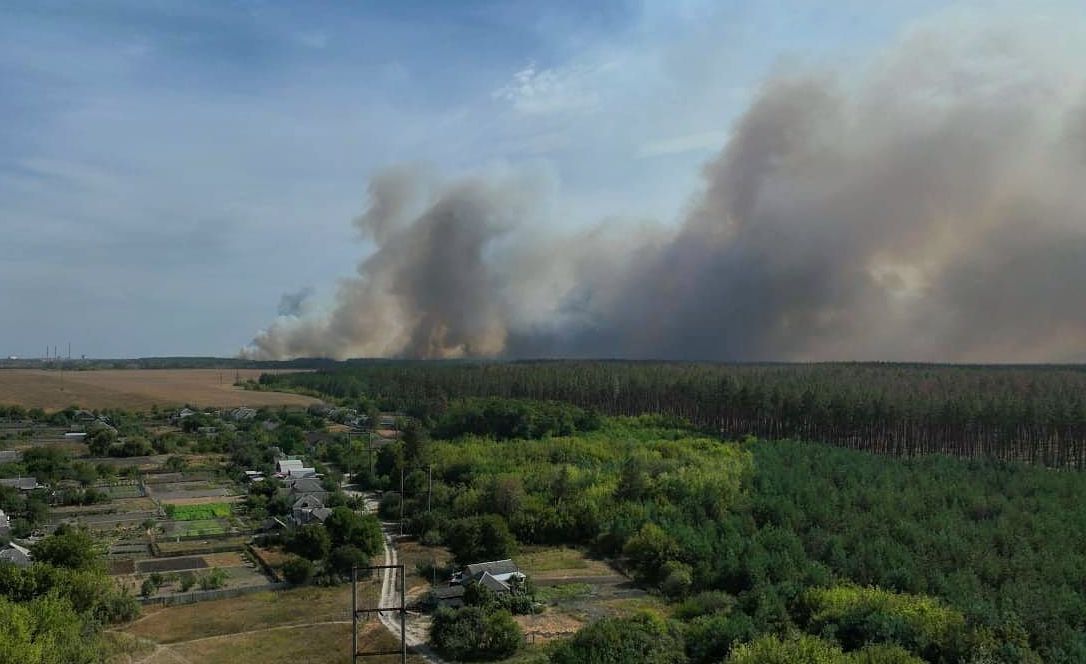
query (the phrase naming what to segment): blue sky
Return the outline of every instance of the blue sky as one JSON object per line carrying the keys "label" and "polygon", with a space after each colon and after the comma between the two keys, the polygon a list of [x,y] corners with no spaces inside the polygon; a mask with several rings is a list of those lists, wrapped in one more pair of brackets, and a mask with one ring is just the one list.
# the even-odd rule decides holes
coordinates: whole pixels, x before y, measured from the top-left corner
{"label": "blue sky", "polygon": [[369,176],[389,164],[422,163],[445,175],[508,167],[535,169],[554,184],[552,224],[575,227],[610,218],[673,223],[698,185],[700,166],[725,144],[731,123],[770,72],[789,67],[853,67],[915,24],[943,11],[984,12],[989,5],[925,2],[409,2],[385,3],[138,2],[7,2],[0,10],[0,342],[0,355],[38,356],[51,343],[94,357],[196,354],[232,355],[275,316],[280,294],[308,287],[326,297],[367,251],[349,222],[365,209]]}

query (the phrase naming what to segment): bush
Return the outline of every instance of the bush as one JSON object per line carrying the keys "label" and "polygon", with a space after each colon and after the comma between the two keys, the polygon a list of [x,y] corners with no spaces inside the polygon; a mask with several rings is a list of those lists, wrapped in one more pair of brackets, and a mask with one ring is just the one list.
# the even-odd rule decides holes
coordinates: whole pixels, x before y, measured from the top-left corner
{"label": "bush", "polygon": [[158,588],[151,578],[147,578],[142,582],[140,594],[144,597],[150,597],[154,595]]}
{"label": "bush", "polygon": [[300,585],[309,581],[313,574],[314,568],[313,563],[303,557],[294,556],[287,560],[282,567],[282,572],[285,579],[289,582],[295,585]]}
{"label": "bush", "polygon": [[226,571],[220,568],[213,568],[207,573],[199,576],[199,585],[202,590],[210,590],[220,588],[224,586],[228,575]]}
{"label": "bush", "polygon": [[847,585],[828,588],[809,589],[801,596],[800,613],[806,617],[808,631],[833,636],[845,649],[854,650],[868,643],[889,642],[898,644],[930,661],[956,661],[967,656],[968,647],[965,642],[965,621],[962,614],[929,597],[894,593],[886,590]]}
{"label": "bush", "polygon": [[729,654],[734,645],[754,638],[758,632],[752,619],[744,613],[739,611],[732,613],[719,612],[695,617],[685,628],[686,652],[692,664],[705,664],[719,662]]}
{"label": "bush", "polygon": [[582,628],[569,640],[558,645],[549,657],[552,664],[624,664],[628,662],[637,662],[645,664],[681,664],[686,661],[682,636],[676,625],[650,613],[641,613],[628,618],[605,618]]}
{"label": "bush", "polygon": [[523,635],[519,626],[508,612],[503,610],[489,611],[477,606],[470,606],[455,610],[441,607],[434,615],[431,630],[431,640],[438,652],[449,659],[461,661],[487,661],[507,658],[516,652],[523,642]]}
{"label": "bush", "polygon": [[784,639],[774,636],[764,636],[750,643],[737,646],[726,660],[727,664],[842,664],[845,660],[840,647],[833,643],[808,635],[799,635],[793,638]]}

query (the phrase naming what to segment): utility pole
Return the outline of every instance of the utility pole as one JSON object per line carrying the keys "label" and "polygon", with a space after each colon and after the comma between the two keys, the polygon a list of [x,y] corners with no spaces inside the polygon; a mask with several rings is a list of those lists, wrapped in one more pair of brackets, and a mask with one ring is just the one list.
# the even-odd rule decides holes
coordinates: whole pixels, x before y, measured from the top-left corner
{"label": "utility pole", "polygon": [[401,465],[400,499],[400,521],[399,528],[401,537],[403,536],[404,520],[404,469]]}
{"label": "utility pole", "polygon": [[427,513],[429,514],[431,510],[432,496],[432,463],[428,465],[428,490]]}

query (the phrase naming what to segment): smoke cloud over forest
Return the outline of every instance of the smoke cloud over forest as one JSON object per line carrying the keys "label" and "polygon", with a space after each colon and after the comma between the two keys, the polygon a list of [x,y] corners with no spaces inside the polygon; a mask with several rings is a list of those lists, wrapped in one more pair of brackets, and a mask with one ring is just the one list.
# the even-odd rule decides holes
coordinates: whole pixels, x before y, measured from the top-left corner
{"label": "smoke cloud over forest", "polygon": [[376,247],[341,284],[330,310],[301,312],[302,299],[284,299],[284,314],[258,335],[243,353],[259,358],[392,356],[611,357],[735,360],[875,359],[933,361],[1086,361],[1086,88],[1073,60],[1056,47],[1004,31],[979,32],[959,38],[912,33],[856,74],[830,71],[780,72],[761,86],[719,153],[703,167],[703,181],[678,223],[648,227],[614,221],[564,237],[543,231],[552,186],[542,178],[506,172],[445,180],[412,166],[389,169],[370,182],[370,205],[355,225]]}

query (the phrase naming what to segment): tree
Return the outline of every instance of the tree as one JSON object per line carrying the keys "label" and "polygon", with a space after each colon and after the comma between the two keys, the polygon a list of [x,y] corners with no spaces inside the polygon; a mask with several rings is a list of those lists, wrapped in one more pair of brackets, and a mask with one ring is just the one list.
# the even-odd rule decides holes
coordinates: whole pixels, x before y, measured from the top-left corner
{"label": "tree", "polygon": [[383,550],[383,538],[379,521],[372,515],[361,516],[346,506],[334,507],[332,513],[323,523],[330,536],[333,545],[350,545],[356,547],[371,557]]}
{"label": "tree", "polygon": [[323,526],[316,524],[309,524],[298,529],[290,536],[287,542],[287,550],[314,561],[324,559],[328,554],[332,545],[331,538]]}
{"label": "tree", "polygon": [[108,456],[111,445],[117,440],[117,435],[116,431],[109,427],[103,426],[98,426],[88,432],[85,441],[92,455],[99,457]]}
{"label": "tree", "polygon": [[349,576],[353,567],[363,567],[368,565],[370,561],[370,557],[367,553],[355,546],[349,545],[341,545],[332,549],[329,559],[329,565],[332,571],[344,576]]}
{"label": "tree", "polygon": [[505,520],[498,515],[489,514],[480,516],[458,519],[449,523],[445,530],[445,540],[458,561],[465,564],[485,560],[503,559],[509,557],[515,549],[515,541]]}
{"label": "tree", "polygon": [[296,585],[300,585],[306,583],[312,576],[314,569],[313,563],[305,558],[297,556],[293,556],[286,561],[282,567],[283,576],[289,582]]}
{"label": "tree", "polygon": [[90,569],[98,566],[98,554],[95,548],[95,539],[85,530],[62,526],[52,535],[47,537],[31,547],[32,556],[35,561],[48,563],[60,567],[75,569]]}

